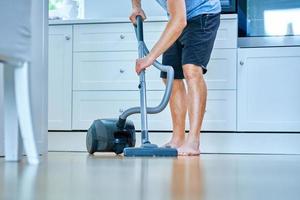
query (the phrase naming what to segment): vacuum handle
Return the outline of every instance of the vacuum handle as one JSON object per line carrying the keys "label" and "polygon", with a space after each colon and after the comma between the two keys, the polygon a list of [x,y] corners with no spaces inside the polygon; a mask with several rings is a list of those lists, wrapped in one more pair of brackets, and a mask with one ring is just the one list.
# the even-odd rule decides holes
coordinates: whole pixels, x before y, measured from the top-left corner
{"label": "vacuum handle", "polygon": [[144,41],[143,32],[143,21],[142,17],[138,15],[136,18],[136,24],[134,25],[135,29],[136,35],[138,42],[142,42]]}

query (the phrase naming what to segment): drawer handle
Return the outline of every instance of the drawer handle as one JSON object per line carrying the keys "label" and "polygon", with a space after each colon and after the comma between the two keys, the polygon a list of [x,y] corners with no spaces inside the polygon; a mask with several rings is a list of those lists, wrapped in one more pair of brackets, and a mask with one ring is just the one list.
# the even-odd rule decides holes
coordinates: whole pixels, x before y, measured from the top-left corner
{"label": "drawer handle", "polygon": [[65,38],[67,41],[71,39],[72,38],[68,35],[66,35]]}
{"label": "drawer handle", "polygon": [[244,61],[240,61],[240,65],[243,66],[244,65]]}
{"label": "drawer handle", "polygon": [[120,108],[119,111],[119,113],[123,113],[124,111],[124,110]]}
{"label": "drawer handle", "polygon": [[124,69],[120,69],[120,73],[122,74],[126,71]]}
{"label": "drawer handle", "polygon": [[120,37],[120,39],[125,39],[125,35],[123,34],[121,34]]}

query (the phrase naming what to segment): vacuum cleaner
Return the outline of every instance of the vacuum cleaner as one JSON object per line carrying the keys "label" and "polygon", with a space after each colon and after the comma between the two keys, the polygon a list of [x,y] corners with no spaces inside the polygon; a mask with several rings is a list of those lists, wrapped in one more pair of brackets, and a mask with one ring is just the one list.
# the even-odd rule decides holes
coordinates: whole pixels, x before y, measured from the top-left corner
{"label": "vacuum cleaner", "polygon": [[[98,152],[114,152],[118,154],[124,153],[124,156],[133,157],[137,156],[141,157],[145,156],[149,157],[175,157],[179,154],[175,148],[159,147],[155,144],[152,144],[149,139],[147,114],[155,114],[164,110],[168,103],[172,89],[174,77],[174,69],[170,66],[163,65],[157,61],[154,61],[153,66],[162,71],[167,73],[167,77],[166,88],[162,100],[158,106],[154,107],[147,107],[146,86],[145,69],[139,75],[139,83],[138,87],[140,92],[140,106],[127,109],[120,115],[118,119],[98,119],[93,122],[87,133],[86,140],[87,151],[91,154]],[[138,22],[134,26],[136,35],[138,42],[138,57],[142,58],[150,53],[144,42],[143,33],[143,22],[141,16],[137,16],[136,21]],[[135,129],[133,122],[127,119],[129,116],[140,112],[141,118],[141,147],[134,147],[136,142]]]}

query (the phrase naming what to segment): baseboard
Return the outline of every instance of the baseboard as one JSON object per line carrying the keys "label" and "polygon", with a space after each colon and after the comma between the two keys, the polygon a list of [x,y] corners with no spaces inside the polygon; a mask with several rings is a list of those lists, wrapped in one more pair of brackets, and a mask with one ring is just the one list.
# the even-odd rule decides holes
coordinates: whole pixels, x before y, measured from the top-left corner
{"label": "baseboard", "polygon": [[[42,155],[46,155],[47,153],[47,147],[45,147],[45,142],[40,140],[36,142],[37,147],[38,151],[39,154]],[[4,151],[4,139],[2,140],[0,140],[0,157],[4,157],[5,152]]]}
{"label": "baseboard", "polygon": [[[300,154],[300,134],[290,133],[244,133],[228,132],[224,133],[220,132],[216,133],[210,132],[208,133],[202,133],[201,137],[200,148],[202,153],[224,153],[255,154]],[[48,137],[48,151],[86,151],[85,140],[86,132],[49,132]],[[165,143],[170,138],[171,134],[170,132],[151,132],[150,135],[151,142],[161,145]],[[137,133],[137,142],[136,146],[140,146],[140,133]]]}

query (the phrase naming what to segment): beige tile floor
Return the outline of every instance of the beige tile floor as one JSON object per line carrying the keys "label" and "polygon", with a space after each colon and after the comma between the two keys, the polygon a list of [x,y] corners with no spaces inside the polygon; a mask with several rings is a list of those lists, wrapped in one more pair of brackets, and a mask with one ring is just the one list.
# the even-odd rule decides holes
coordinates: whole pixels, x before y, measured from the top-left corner
{"label": "beige tile floor", "polygon": [[77,200],[161,200],[167,200],[171,199],[178,200],[257,200],[300,200],[300,156],[294,155],[229,155],[203,154],[199,157],[181,158],[174,159],[168,158],[126,158],[109,154],[97,154],[91,157],[85,153],[56,152],[48,155],[39,166],[29,166],[25,163],[5,163],[3,158],[0,158],[0,199],[11,200],[17,199],[32,200],[36,199],[41,200],[55,199],[60,200],[68,199]]}

